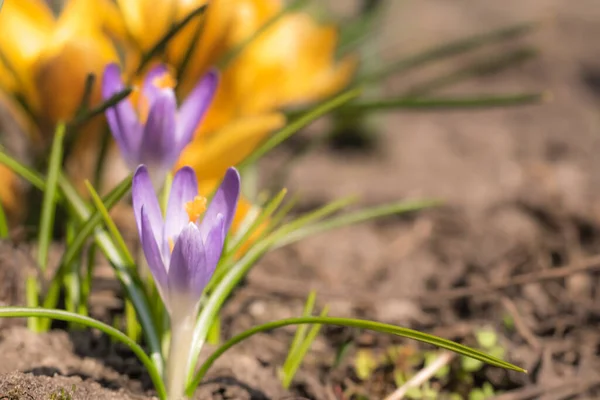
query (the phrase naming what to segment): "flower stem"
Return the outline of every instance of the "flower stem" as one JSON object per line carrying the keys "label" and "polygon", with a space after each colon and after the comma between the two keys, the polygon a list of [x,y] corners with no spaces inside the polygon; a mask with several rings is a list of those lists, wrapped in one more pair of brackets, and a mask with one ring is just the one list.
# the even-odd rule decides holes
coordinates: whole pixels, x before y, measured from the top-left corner
{"label": "flower stem", "polygon": [[188,359],[191,347],[194,330],[194,323],[195,321],[194,314],[186,316],[182,316],[182,318],[173,318],[172,323],[170,345],[167,363],[167,391],[169,400],[180,400],[188,398],[184,395],[186,384]]}

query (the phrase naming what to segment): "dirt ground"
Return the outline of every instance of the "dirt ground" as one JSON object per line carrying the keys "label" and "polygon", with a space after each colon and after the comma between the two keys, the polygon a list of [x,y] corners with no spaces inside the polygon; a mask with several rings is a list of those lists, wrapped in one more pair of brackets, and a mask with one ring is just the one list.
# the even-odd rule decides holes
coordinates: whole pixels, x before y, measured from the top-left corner
{"label": "dirt ground", "polygon": [[[393,0],[382,25],[379,53],[384,61],[411,54],[444,41],[524,21],[541,21],[538,31],[516,42],[481,53],[479,57],[530,45],[540,52],[535,59],[499,74],[475,78],[441,90],[443,94],[480,94],[548,91],[552,100],[540,105],[480,111],[395,112],[375,115],[375,145],[349,148],[324,144],[299,160],[284,181],[291,192],[301,194],[301,207],[313,207],[342,196],[360,194],[361,204],[372,205],[404,199],[435,198],[445,201],[443,207],[323,234],[267,255],[250,274],[247,282],[225,308],[223,331],[226,337],[259,322],[299,315],[309,289],[317,289],[319,306],[330,305],[330,315],[362,317],[406,326],[471,344],[476,330],[491,326],[498,334],[508,360],[529,369],[529,375],[508,373],[487,367],[477,373],[475,386],[489,380],[501,393],[495,399],[592,399],[600,395],[600,294],[597,288],[600,265],[600,94],[600,8],[595,0],[508,0],[500,2],[475,2],[467,0]],[[342,399],[350,387],[372,399],[383,398],[395,389],[385,367],[365,381],[358,380],[351,364],[357,348],[379,351],[398,341],[381,335],[329,328],[322,330],[289,392],[280,388],[276,372],[285,357],[293,331],[285,329],[256,337],[238,346],[214,368],[196,398],[233,399]],[[141,399],[150,394],[148,379],[130,353],[100,337],[58,330],[42,337],[31,334],[19,324],[3,324],[0,333],[0,399],[47,399],[53,393],[69,393],[73,399]],[[413,74],[390,78],[382,90],[386,95],[395,95],[443,71],[464,65],[470,58],[461,57]],[[276,173],[279,165],[297,150],[292,143],[274,152],[262,165],[265,186]],[[348,341],[355,344],[339,366],[332,367],[337,347]],[[4,282],[19,281],[19,273],[10,272],[11,256],[1,260]],[[4,291],[3,303],[20,302],[21,291]],[[310,139],[310,129],[293,143]]]}

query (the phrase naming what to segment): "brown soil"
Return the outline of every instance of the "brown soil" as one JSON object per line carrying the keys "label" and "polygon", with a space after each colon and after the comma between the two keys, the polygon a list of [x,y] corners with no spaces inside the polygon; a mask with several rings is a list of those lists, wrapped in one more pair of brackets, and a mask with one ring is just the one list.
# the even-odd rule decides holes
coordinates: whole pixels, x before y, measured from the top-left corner
{"label": "brown soil", "polygon": [[[363,317],[411,327],[472,344],[474,331],[487,325],[496,328],[508,359],[530,370],[530,375],[507,373],[488,367],[478,373],[475,386],[487,380],[506,393],[497,399],[585,399],[600,396],[600,308],[598,271],[600,267],[600,107],[600,9],[594,0],[514,0],[495,2],[412,0],[394,2],[386,16],[381,38],[383,58],[389,60],[447,40],[526,20],[544,21],[537,33],[510,45],[479,54],[483,56],[524,46],[535,46],[541,53],[536,59],[501,74],[476,78],[445,89],[442,93],[507,93],[527,91],[551,91],[552,101],[541,105],[470,112],[465,111],[416,113],[402,112],[376,115],[377,136],[371,147],[322,144],[298,161],[289,175],[282,178],[290,191],[302,195],[301,207],[309,208],[342,196],[359,194],[364,205],[418,198],[440,198],[446,205],[434,210],[343,229],[315,237],[265,256],[224,310],[224,337],[257,323],[300,314],[309,289],[317,289],[319,305],[329,304],[330,315]],[[289,392],[281,390],[277,375],[294,331],[286,329],[258,336],[238,346],[215,366],[196,398],[267,399],[345,399],[340,393],[349,388],[366,391],[370,399],[383,398],[394,390],[388,371],[379,371],[367,382],[356,379],[351,363],[357,347],[379,351],[398,341],[379,335],[329,328],[320,334]],[[69,335],[63,330],[35,336],[20,326],[7,327],[3,321],[0,343],[0,398],[46,399],[61,390],[76,389],[71,398],[128,399],[150,394],[148,378],[129,352],[87,332]],[[298,147],[315,137],[310,130],[269,157],[263,164],[266,187],[282,162],[294,156]],[[2,303],[17,304],[24,298],[11,282],[21,279],[18,271],[4,266],[16,251],[2,247]],[[394,95],[444,70],[437,67],[390,79],[383,92]],[[332,368],[336,349],[347,340],[355,344],[340,366]],[[456,68],[470,60],[463,57],[445,62],[443,68]],[[514,328],[503,322],[510,317]]]}

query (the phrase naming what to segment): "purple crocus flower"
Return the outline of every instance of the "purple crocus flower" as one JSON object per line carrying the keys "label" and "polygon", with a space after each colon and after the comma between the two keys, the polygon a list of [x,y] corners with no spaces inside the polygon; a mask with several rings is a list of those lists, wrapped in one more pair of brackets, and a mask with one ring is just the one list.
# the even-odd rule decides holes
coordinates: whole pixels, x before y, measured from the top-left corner
{"label": "purple crocus flower", "polygon": [[236,208],[240,190],[240,178],[236,168],[230,168],[226,173],[209,206],[205,209],[206,199],[198,195],[197,177],[193,169],[188,166],[178,170],[174,177],[164,219],[146,166],[140,165],[133,176],[132,191],[133,205],[138,231],[145,256],[161,297],[172,318],[178,319],[177,315],[188,315],[196,311],[202,293],[213,273],[220,258],[226,235],[231,225]]}
{"label": "purple crocus flower", "polygon": [[[175,82],[164,65],[158,65],[148,72],[141,87],[134,92],[137,102],[126,99],[106,110],[106,117],[114,138],[117,143],[128,166],[133,170],[140,164],[146,164],[156,188],[161,186],[166,175],[173,167],[183,150],[192,140],[194,132],[208,108],[216,90],[218,82],[217,72],[213,69],[202,79],[178,109],[174,90]],[[102,85],[102,97],[106,100],[125,89],[120,71],[118,64],[110,64],[105,68]]]}

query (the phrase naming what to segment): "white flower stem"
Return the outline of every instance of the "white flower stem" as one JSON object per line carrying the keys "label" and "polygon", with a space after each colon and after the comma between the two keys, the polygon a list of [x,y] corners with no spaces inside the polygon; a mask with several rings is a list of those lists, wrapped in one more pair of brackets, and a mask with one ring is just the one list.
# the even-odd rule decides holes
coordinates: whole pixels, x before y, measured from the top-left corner
{"label": "white flower stem", "polygon": [[177,318],[173,314],[171,322],[171,336],[168,359],[167,360],[167,391],[169,400],[181,400],[186,398],[184,395],[187,372],[187,364],[191,347],[194,329],[194,319],[188,315]]}

